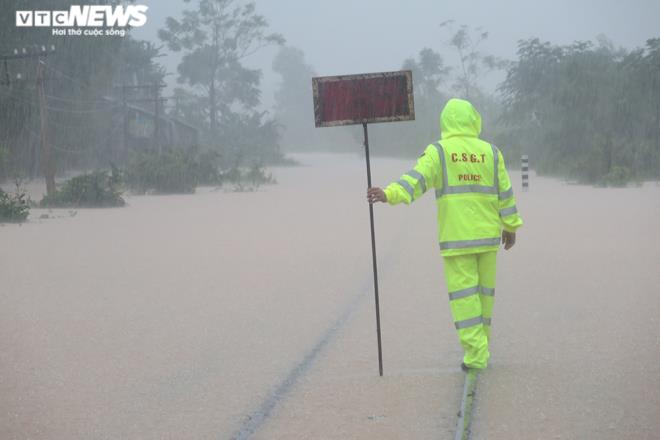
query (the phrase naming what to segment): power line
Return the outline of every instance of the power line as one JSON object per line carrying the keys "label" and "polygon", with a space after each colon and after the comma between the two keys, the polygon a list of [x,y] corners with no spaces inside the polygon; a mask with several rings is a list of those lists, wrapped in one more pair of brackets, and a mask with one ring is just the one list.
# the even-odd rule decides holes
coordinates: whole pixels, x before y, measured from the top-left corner
{"label": "power line", "polygon": [[44,106],[50,111],[68,113],[92,113],[105,112],[112,111],[113,109],[121,107],[121,105],[114,105],[106,108],[92,109],[79,109],[81,110],[73,109],[67,109],[49,106]]}
{"label": "power line", "polygon": [[110,104],[112,103],[107,100],[101,99],[73,99],[55,96],[53,95],[46,95],[48,98],[64,102],[77,103],[75,104],[82,103],[99,104],[112,105]]}
{"label": "power line", "polygon": [[[68,109],[47,105],[44,107],[50,111],[68,113],[87,113],[106,112],[121,107],[121,104],[108,104],[108,107],[104,108],[90,109]],[[6,92],[0,89],[0,93],[10,98],[24,103],[32,107],[38,108],[39,106],[33,102]],[[49,97],[51,96],[45,95]]]}
{"label": "power line", "polygon": [[79,86],[81,85],[87,88],[92,87],[89,83],[84,81],[80,79],[77,79],[64,73],[56,68],[45,63],[44,62],[44,66],[49,70],[74,83]]}

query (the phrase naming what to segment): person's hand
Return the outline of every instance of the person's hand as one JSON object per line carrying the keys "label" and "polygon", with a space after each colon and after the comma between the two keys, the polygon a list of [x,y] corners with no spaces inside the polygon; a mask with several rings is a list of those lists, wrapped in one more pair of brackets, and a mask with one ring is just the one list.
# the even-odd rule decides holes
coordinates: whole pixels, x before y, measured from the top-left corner
{"label": "person's hand", "polygon": [[377,187],[372,187],[367,189],[367,199],[370,204],[372,204],[378,202],[387,202],[387,197],[385,193],[381,188]]}
{"label": "person's hand", "polygon": [[502,243],[504,246],[504,250],[508,250],[514,246],[515,245],[516,237],[516,233],[514,232],[503,231],[502,234]]}

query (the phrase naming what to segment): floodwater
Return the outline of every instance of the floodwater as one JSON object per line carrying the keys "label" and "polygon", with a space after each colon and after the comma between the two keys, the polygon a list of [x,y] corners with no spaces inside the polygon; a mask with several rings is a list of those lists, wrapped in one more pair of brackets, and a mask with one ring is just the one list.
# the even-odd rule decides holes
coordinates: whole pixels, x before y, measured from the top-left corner
{"label": "floodwater", "polygon": [[[274,169],[279,184],[249,194],[205,188],[194,195],[127,197],[128,207],[115,209],[33,210],[28,224],[0,226],[0,439],[451,439],[462,392],[461,352],[450,316],[435,233],[435,208],[432,193],[408,207],[375,205],[385,377],[378,376],[369,230],[364,160],[355,155],[298,155],[304,166]],[[660,185],[648,184],[641,188],[603,189],[574,185],[532,176],[530,192],[520,193],[520,174],[512,172],[519,208],[526,223],[513,250],[500,253],[491,365],[479,378],[473,418],[473,439],[654,439],[660,431],[660,337]],[[374,185],[383,185],[410,168],[412,161],[375,158],[372,163]]]}

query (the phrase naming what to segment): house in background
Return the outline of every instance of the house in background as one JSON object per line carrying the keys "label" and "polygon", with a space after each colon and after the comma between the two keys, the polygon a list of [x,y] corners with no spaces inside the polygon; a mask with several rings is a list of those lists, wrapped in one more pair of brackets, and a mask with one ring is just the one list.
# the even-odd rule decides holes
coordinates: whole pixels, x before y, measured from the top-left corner
{"label": "house in background", "polygon": [[103,98],[113,104],[111,118],[110,131],[106,151],[109,159],[116,163],[125,163],[131,151],[141,151],[152,149],[158,151],[178,149],[190,149],[199,145],[199,129],[177,118],[171,117],[162,112],[157,115],[153,109],[149,109],[130,103],[123,105],[118,101],[112,98]]}

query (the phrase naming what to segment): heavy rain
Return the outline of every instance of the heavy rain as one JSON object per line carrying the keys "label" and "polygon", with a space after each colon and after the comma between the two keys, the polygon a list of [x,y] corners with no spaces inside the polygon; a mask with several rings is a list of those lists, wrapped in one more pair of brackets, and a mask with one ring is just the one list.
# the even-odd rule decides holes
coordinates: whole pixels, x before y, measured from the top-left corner
{"label": "heavy rain", "polygon": [[[505,2],[367,1],[135,0],[6,0],[0,10],[0,439],[379,439],[660,439],[660,269],[660,3],[655,1]],[[405,85],[385,92],[364,78],[391,78]],[[350,93],[332,96],[322,81],[334,81]],[[333,120],[324,107],[345,115]]]}

